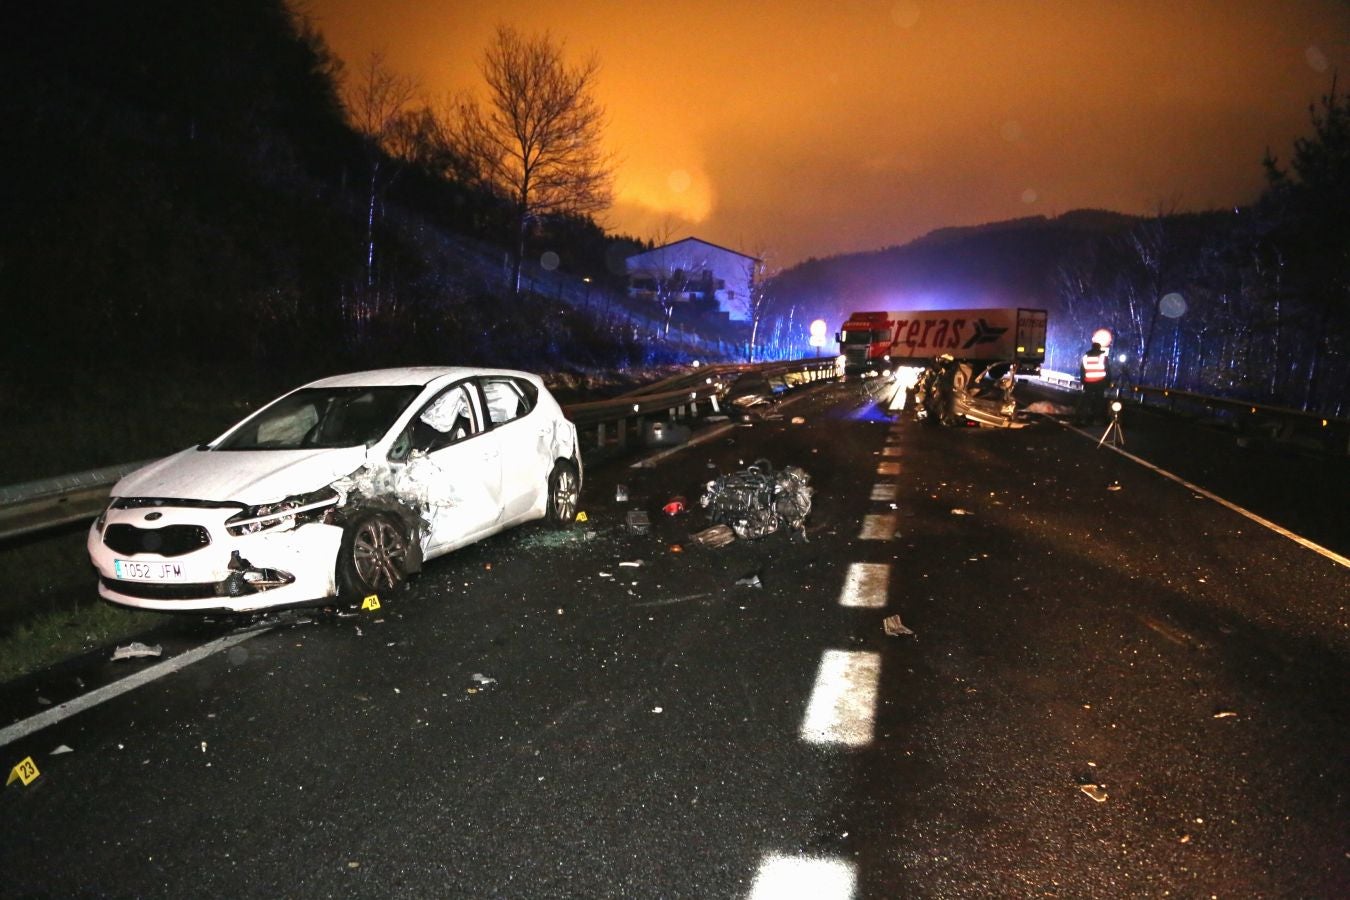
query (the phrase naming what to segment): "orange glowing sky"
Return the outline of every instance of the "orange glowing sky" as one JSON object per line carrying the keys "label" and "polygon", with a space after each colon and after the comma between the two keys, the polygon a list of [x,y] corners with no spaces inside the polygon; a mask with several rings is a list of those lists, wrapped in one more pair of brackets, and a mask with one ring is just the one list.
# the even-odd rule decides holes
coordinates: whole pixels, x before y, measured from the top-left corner
{"label": "orange glowing sky", "polygon": [[600,220],[611,230],[657,240],[695,236],[765,257],[773,269],[816,256],[901,244],[936,228],[1092,208],[1139,214],[1223,207],[1251,201],[1264,183],[1260,161],[1267,148],[1286,159],[1294,137],[1309,134],[1308,106],[1329,89],[1335,71],[1350,80],[1350,5],[1341,0],[942,0],[817,0],[784,2],[539,0],[310,0],[301,4],[351,71],[360,67],[373,50],[384,50],[389,67],[415,78],[430,100],[482,86],[478,63],[498,23],[561,38],[574,61],[593,52],[602,64],[597,93],[608,114],[607,140],[617,159],[615,204]]}

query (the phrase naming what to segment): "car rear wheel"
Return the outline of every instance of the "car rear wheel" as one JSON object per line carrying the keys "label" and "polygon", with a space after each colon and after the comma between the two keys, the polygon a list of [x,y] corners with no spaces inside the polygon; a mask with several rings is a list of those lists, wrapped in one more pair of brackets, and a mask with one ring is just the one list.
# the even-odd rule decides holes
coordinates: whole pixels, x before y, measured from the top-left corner
{"label": "car rear wheel", "polygon": [[406,578],[409,560],[409,547],[405,531],[396,519],[381,513],[372,513],[357,518],[348,528],[343,540],[338,565],[338,586],[341,593],[348,597],[362,597],[369,594],[395,591]]}
{"label": "car rear wheel", "polygon": [[570,526],[575,520],[578,511],[580,482],[574,467],[569,461],[558,461],[549,476],[547,510],[547,521],[554,527],[560,528]]}

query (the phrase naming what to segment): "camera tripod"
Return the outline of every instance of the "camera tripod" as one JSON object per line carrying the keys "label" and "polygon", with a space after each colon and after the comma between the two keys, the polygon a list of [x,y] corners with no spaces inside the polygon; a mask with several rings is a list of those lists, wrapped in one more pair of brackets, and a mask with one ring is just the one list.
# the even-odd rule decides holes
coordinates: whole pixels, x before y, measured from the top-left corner
{"label": "camera tripod", "polygon": [[1125,439],[1120,422],[1120,405],[1118,401],[1111,404],[1111,420],[1098,442],[1098,448],[1109,441],[1111,445],[1117,447],[1124,446]]}

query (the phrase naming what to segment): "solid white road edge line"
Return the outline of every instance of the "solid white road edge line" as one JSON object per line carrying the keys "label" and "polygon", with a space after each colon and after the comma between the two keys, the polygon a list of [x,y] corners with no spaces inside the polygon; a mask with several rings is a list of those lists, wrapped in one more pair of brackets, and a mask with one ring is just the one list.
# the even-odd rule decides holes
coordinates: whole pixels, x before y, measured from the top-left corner
{"label": "solid white road edge line", "polygon": [[854,747],[864,746],[871,742],[873,736],[876,700],[880,675],[881,657],[877,652],[827,650],[822,657],[817,676],[800,730],[800,737],[809,743],[822,744],[841,744]]}
{"label": "solid white road edge line", "polygon": [[226,636],[173,657],[28,718],[0,729],[0,748],[73,715],[162,677],[182,669],[215,653],[229,648],[270,630],[270,626]]}
{"label": "solid white road edge line", "polygon": [[[1242,507],[1118,447],[1111,444],[1103,444],[1103,446],[1146,468],[1151,470],[1216,503],[1235,512],[1264,527],[1342,566],[1350,568],[1350,559],[1303,537]],[[1092,440],[1091,435],[1064,423],[1060,424]]]}
{"label": "solid white road edge line", "polygon": [[844,860],[820,857],[801,857],[769,854],[761,863],[749,895],[749,900],[842,900],[854,898],[856,890],[856,875],[854,863]]}

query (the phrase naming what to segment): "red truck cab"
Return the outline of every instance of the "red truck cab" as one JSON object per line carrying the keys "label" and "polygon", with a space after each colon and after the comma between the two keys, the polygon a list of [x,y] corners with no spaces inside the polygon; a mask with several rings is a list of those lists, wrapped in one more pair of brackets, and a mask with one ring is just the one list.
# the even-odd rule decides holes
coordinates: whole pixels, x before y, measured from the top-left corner
{"label": "red truck cab", "polygon": [[890,360],[889,355],[894,336],[895,321],[892,314],[887,312],[853,312],[843,324],[836,336],[844,362],[845,374],[888,368]]}

